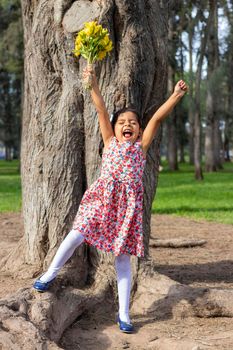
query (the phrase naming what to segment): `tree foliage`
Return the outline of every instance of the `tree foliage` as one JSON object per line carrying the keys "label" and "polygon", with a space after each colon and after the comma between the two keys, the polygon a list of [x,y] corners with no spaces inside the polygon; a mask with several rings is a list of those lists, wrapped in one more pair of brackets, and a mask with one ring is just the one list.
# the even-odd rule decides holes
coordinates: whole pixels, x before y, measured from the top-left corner
{"label": "tree foliage", "polygon": [[[174,1],[164,2],[164,8],[168,9],[170,18],[173,24],[173,33],[170,39],[169,52],[169,63],[175,73],[175,80],[188,76],[188,82],[190,86],[189,94],[186,99],[188,103],[184,101],[189,108],[179,108],[176,114],[176,126],[174,130],[176,142],[178,158],[184,160],[184,154],[189,154],[190,162],[193,163],[193,136],[194,128],[193,119],[195,92],[196,85],[195,80],[197,73],[197,66],[201,51],[201,43],[210,13],[210,7],[211,1],[194,1],[187,0],[183,1]],[[20,4],[20,0],[0,0],[0,76],[0,139],[8,147],[18,149],[19,145],[21,107],[20,106],[21,90],[23,75],[23,35]],[[232,93],[232,50],[233,44],[232,23],[233,9],[232,0],[215,0],[218,9],[219,27],[219,38],[218,42],[219,50],[219,67],[213,70],[212,74],[207,77],[207,67],[210,62],[210,40],[208,40],[204,54],[200,86],[200,116],[202,132],[201,144],[202,158],[204,155],[204,142],[206,119],[206,98],[209,88],[215,97],[217,109],[216,113],[219,117],[219,125],[221,132],[222,143],[220,152],[225,154],[225,158],[229,160],[229,156],[233,141],[233,136],[231,130],[233,116],[231,99]],[[164,144],[169,143],[168,133],[165,127]],[[189,39],[192,45],[192,52],[190,53]],[[190,68],[189,63],[192,58]]]}
{"label": "tree foliage", "polygon": [[[232,89],[233,69],[232,64],[233,60],[232,47],[233,38],[232,31],[232,14],[233,10],[232,1],[223,0],[207,1],[170,1],[170,23],[173,23],[173,33],[170,37],[169,54],[169,63],[171,68],[175,73],[175,81],[182,78],[186,79],[190,87],[188,95],[182,103],[182,107],[176,113],[176,117],[171,116],[170,122],[173,126],[174,137],[165,127],[164,138],[164,144],[169,146],[172,140],[177,139],[170,147],[168,159],[169,166],[172,170],[170,163],[171,155],[174,151],[174,147],[178,147],[177,154],[181,160],[185,160],[184,154],[189,155],[190,163],[194,164],[194,149],[200,144],[195,156],[199,158],[198,164],[199,170],[196,169],[196,177],[201,179],[201,162],[212,158],[214,163],[212,167],[207,167],[210,171],[220,169],[222,160],[230,160],[230,152],[233,144],[232,127]],[[207,106],[207,96],[212,97],[214,110],[210,114],[210,105]],[[198,127],[194,122],[195,116],[199,114]],[[204,143],[214,145],[206,149]],[[193,136],[199,134],[198,141]],[[213,6],[216,10],[216,17],[214,13]]]}

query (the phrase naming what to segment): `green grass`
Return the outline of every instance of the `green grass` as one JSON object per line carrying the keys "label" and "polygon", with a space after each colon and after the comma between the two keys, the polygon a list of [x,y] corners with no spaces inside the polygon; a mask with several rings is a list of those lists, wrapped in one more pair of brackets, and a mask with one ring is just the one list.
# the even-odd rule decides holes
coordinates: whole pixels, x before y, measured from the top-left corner
{"label": "green grass", "polygon": [[[199,182],[194,179],[194,171],[193,167],[187,164],[181,164],[178,172],[170,172],[164,164],[164,170],[160,173],[157,193],[152,208],[152,213],[163,213],[189,217],[197,219],[202,219],[224,223],[233,224],[233,163],[223,165],[225,170],[215,173],[204,173],[204,181]],[[16,212],[21,210],[21,187],[19,170],[19,161],[15,160],[11,162],[0,160],[0,212]]]}
{"label": "green grass", "polygon": [[21,210],[21,186],[19,170],[19,160],[14,160],[10,162],[0,160],[0,212],[17,212]]}
{"label": "green grass", "polygon": [[233,163],[225,163],[223,171],[212,173],[204,173],[204,181],[196,181],[194,178],[194,171],[193,167],[187,164],[180,164],[180,170],[176,172],[170,172],[164,164],[164,170],[160,173],[156,196],[152,206],[152,212],[155,213],[171,214],[188,217],[196,219],[203,219],[222,223],[233,224]]}

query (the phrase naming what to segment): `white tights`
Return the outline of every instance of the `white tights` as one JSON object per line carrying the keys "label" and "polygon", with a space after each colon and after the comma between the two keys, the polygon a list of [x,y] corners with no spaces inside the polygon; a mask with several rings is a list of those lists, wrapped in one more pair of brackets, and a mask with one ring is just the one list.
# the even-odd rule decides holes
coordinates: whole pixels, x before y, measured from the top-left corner
{"label": "white tights", "polygon": [[121,321],[125,322],[130,323],[129,312],[130,295],[131,287],[131,271],[130,256],[125,254],[122,255],[118,256],[117,256],[115,260],[115,266],[117,274],[118,297],[119,301],[119,317]]}
{"label": "white tights", "polygon": [[[130,323],[129,312],[130,293],[131,287],[131,275],[130,256],[125,254],[117,256],[115,260],[115,265],[117,276],[118,293],[119,303],[119,316],[121,321],[125,322]],[[40,277],[40,281],[44,282],[48,282],[55,278],[59,271],[70,257],[72,256],[76,248],[82,243],[84,239],[83,235],[72,229],[65,238],[61,244],[53,260],[46,273]]]}
{"label": "white tights", "polygon": [[71,230],[65,238],[58,249],[46,273],[44,274],[40,277],[40,281],[44,282],[48,282],[55,278],[59,271],[67,261],[73,254],[76,248],[83,242],[84,238],[84,236],[76,231],[75,230]]}

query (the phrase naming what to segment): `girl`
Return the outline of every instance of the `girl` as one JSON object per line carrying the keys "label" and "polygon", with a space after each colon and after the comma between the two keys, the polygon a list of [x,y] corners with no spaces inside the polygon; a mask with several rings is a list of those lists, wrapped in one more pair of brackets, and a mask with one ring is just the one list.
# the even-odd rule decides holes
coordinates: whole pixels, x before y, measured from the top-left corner
{"label": "girl", "polygon": [[118,324],[121,331],[130,333],[134,330],[129,317],[129,307],[131,283],[130,255],[143,256],[142,212],[143,192],[142,178],[148,149],[162,120],[170,113],[187,90],[186,84],[181,79],[176,85],[173,93],[169,98],[156,112],[150,120],[143,133],[141,129],[140,116],[134,108],[125,108],[115,113],[111,122],[98,86],[95,74],[90,68],[86,68],[83,75],[84,79],[91,79],[91,95],[98,114],[100,128],[104,144],[101,177],[93,183],[85,193],[79,207],[78,212],[74,220],[72,229],[60,246],[48,270],[32,286],[39,292],[47,291],[51,283],[67,260],[73,255],[74,251],[82,242],[86,242],[106,252],[111,252],[116,256],[115,263],[117,278],[119,305]]}

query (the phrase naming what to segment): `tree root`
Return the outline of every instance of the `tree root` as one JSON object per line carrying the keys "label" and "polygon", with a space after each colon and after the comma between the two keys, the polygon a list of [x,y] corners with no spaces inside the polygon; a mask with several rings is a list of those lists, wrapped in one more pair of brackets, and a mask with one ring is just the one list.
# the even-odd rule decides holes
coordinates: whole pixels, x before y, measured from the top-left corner
{"label": "tree root", "polygon": [[134,296],[134,302],[132,306],[133,313],[140,314],[145,314],[154,318],[164,320],[172,318],[197,317],[233,317],[233,290],[229,289],[195,288],[183,285],[167,277],[156,272],[156,267],[152,262],[148,264],[145,263],[141,265],[138,277],[138,284],[136,292]]}
{"label": "tree root", "polygon": [[[0,327],[0,344],[3,349],[24,349],[28,350],[35,349],[59,349],[58,343],[64,331],[68,327],[80,316],[86,311],[91,309],[100,303],[104,302],[107,293],[115,280],[114,269],[104,264],[97,269],[94,285],[85,289],[76,289],[72,287],[61,288],[58,278],[49,292],[41,294],[29,289],[22,289],[12,296],[0,301],[0,316],[1,320]],[[135,281],[133,302],[131,310],[133,314],[145,315],[149,318],[163,320],[174,318],[197,317],[233,317],[233,290],[225,290],[202,288],[193,288],[174,281],[156,272],[156,266],[151,262],[145,262],[140,264],[138,271],[138,277]]]}
{"label": "tree root", "polygon": [[172,248],[187,248],[191,247],[202,246],[208,242],[205,240],[201,240],[182,238],[164,239],[153,239],[152,237],[153,241],[150,245],[150,247],[155,248],[155,247]]}
{"label": "tree root", "polygon": [[166,338],[161,338],[152,343],[151,346],[147,349],[160,350],[178,350],[176,349],[183,350],[201,350],[201,349],[198,344],[198,343],[189,339],[178,340]]}
{"label": "tree root", "polygon": [[30,289],[21,289],[14,295],[6,299],[1,299],[0,304],[0,348],[9,350],[12,349],[24,349],[28,350],[43,349],[60,349],[56,343],[59,341],[65,329],[71,325],[82,313],[92,308],[97,304],[103,302],[110,287],[109,278],[111,271],[107,273],[101,268],[97,274],[95,284],[89,288],[81,290],[70,287],[63,290],[59,289],[58,281],[51,287],[51,291],[44,293],[39,293]]}

